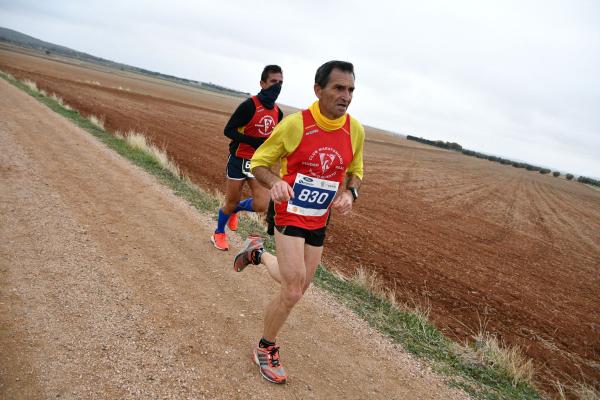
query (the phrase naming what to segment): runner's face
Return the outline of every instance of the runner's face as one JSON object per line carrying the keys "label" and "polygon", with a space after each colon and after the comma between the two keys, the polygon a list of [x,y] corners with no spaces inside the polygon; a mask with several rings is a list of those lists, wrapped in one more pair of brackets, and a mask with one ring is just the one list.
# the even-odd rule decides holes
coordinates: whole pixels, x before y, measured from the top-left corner
{"label": "runner's face", "polygon": [[335,119],[339,118],[345,114],[352,99],[354,88],[354,78],[352,73],[339,70],[334,68],[331,72],[329,81],[323,89],[316,83],[314,87],[315,93],[318,99],[321,113],[328,119]]}
{"label": "runner's face", "polygon": [[260,81],[260,85],[262,89],[266,89],[275,84],[278,83],[282,84],[283,82],[283,77],[282,73],[268,73],[266,81]]}

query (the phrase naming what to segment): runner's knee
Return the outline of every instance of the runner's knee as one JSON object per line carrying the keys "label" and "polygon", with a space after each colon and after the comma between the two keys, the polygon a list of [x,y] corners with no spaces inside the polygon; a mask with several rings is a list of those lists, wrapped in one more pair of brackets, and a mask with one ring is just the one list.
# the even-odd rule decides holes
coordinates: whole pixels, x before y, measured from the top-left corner
{"label": "runner's knee", "polygon": [[239,203],[239,198],[235,199],[226,199],[225,203],[222,208],[224,213],[229,214],[234,213],[235,209]]}
{"label": "runner's knee", "polygon": [[282,299],[285,307],[291,308],[301,299],[303,295],[303,291],[299,288],[287,288],[289,289],[283,291],[282,294]]}

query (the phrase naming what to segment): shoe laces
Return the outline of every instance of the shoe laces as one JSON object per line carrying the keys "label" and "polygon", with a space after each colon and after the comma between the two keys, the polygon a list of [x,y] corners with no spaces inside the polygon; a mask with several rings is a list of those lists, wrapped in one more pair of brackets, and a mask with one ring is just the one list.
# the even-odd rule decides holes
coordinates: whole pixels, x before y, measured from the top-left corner
{"label": "shoe laces", "polygon": [[278,367],[280,366],[279,357],[279,347],[277,346],[271,346],[271,347],[266,350],[268,350],[270,362],[273,367]]}

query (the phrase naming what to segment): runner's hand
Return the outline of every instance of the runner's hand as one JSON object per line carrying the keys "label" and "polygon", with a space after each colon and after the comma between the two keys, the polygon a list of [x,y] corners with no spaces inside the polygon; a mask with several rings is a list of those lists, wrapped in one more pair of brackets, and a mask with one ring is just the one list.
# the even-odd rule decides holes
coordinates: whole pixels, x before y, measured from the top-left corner
{"label": "runner's hand", "polygon": [[294,197],[293,189],[291,187],[286,181],[280,180],[273,185],[270,190],[271,199],[272,199],[274,203],[279,204],[283,202],[287,201]]}
{"label": "runner's hand", "polygon": [[348,214],[351,211],[354,199],[352,195],[349,190],[344,190],[340,195],[336,197],[332,204],[332,208],[344,215]]}

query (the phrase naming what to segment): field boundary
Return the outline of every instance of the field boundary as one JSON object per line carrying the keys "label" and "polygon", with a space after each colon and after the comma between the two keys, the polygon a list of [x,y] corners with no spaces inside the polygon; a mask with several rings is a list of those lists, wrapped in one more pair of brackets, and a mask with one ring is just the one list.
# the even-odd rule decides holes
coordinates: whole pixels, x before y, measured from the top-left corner
{"label": "field boundary", "polygon": [[[518,379],[509,371],[481,352],[478,344],[461,346],[449,340],[434,326],[427,321],[427,317],[423,313],[406,311],[380,293],[373,292],[355,279],[349,279],[333,273],[324,266],[320,265],[315,276],[315,284],[330,293],[341,303],[380,332],[431,366],[433,370],[443,376],[450,387],[460,388],[474,398],[481,399],[538,399],[542,397],[530,383]],[[53,96],[24,83],[7,74],[0,72],[0,76],[8,82],[32,96],[55,112],[68,119],[118,153],[154,176],[163,184],[167,186],[178,196],[184,199],[201,213],[208,214],[215,220],[219,204],[219,197],[198,187],[184,177],[178,176],[163,167],[156,157],[138,148],[131,147],[125,139],[116,137],[74,110],[63,104]],[[241,218],[238,233],[243,237],[254,231],[264,231],[263,226],[257,221],[250,218]],[[271,252],[274,248],[273,240],[269,236],[265,241],[266,246]]]}

